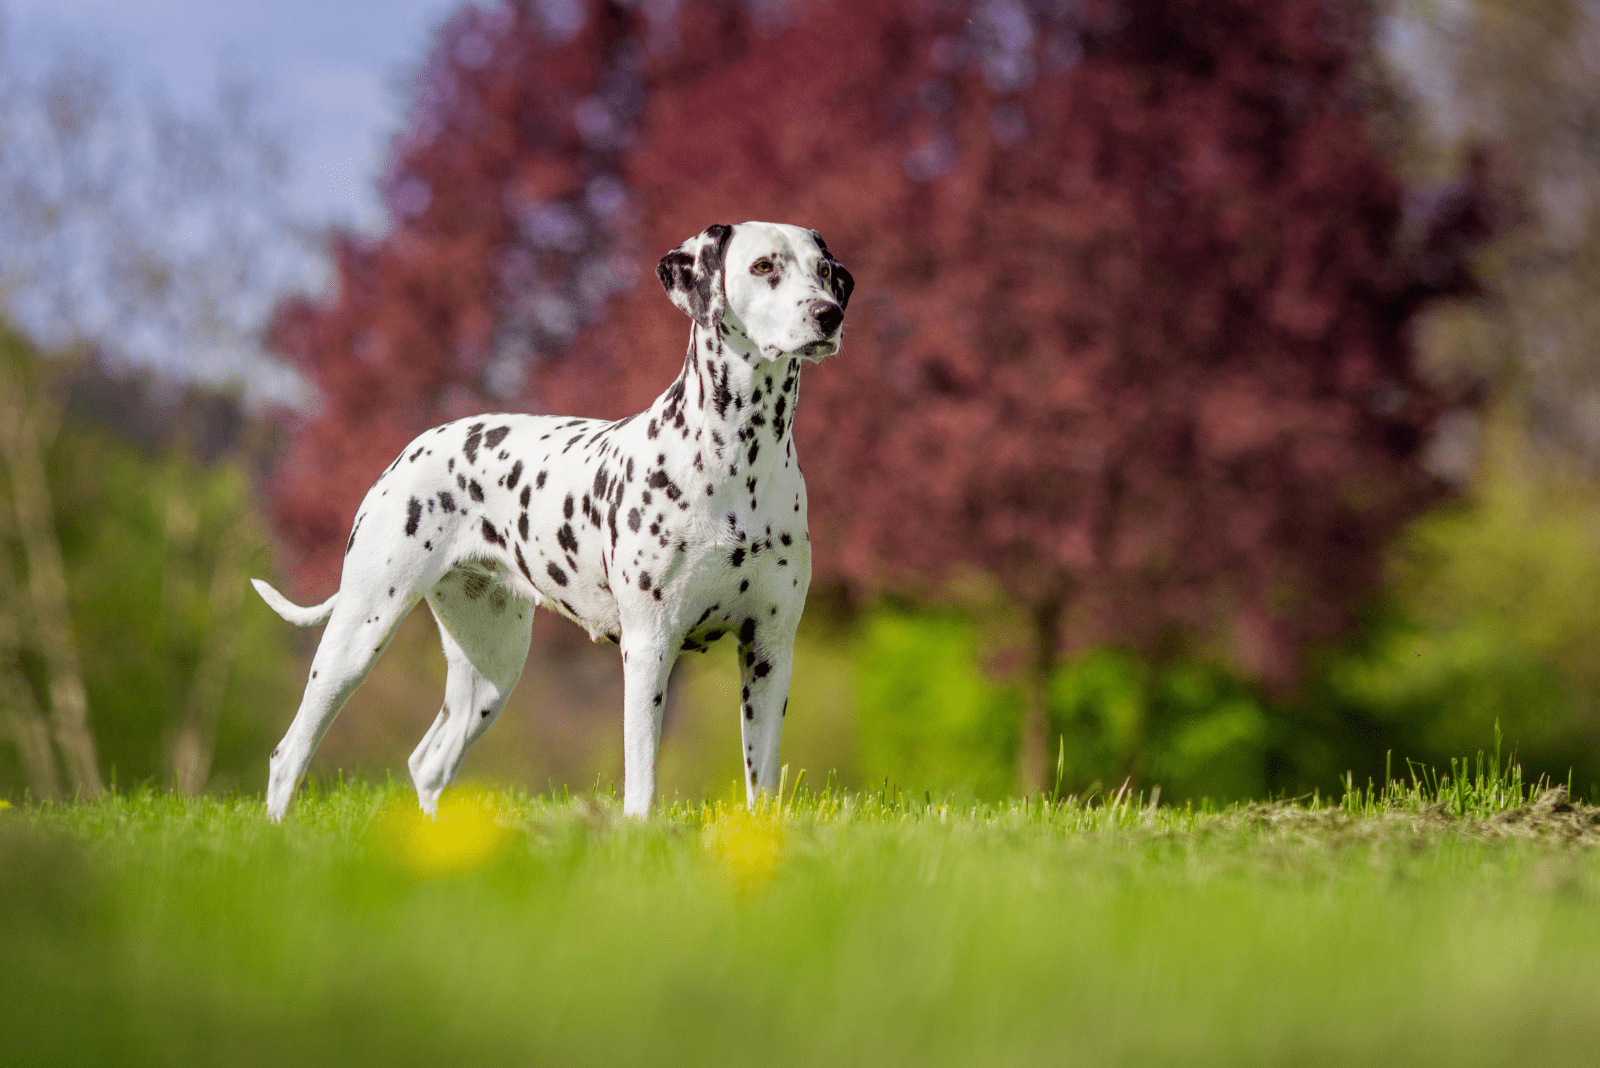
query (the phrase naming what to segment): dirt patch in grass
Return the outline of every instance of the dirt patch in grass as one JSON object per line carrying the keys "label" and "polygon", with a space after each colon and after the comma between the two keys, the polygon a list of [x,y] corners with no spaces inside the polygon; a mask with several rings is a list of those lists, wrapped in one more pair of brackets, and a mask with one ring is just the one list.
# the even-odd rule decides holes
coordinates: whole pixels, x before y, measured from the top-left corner
{"label": "dirt patch in grass", "polygon": [[1254,803],[1238,809],[1234,818],[1249,827],[1328,839],[1380,839],[1411,836],[1449,834],[1480,840],[1529,840],[1575,846],[1600,846],[1600,807],[1573,801],[1562,784],[1541,790],[1523,804],[1484,816],[1456,814],[1449,802],[1437,802],[1408,807],[1387,807],[1375,812],[1355,813],[1339,807],[1309,808],[1297,800]]}

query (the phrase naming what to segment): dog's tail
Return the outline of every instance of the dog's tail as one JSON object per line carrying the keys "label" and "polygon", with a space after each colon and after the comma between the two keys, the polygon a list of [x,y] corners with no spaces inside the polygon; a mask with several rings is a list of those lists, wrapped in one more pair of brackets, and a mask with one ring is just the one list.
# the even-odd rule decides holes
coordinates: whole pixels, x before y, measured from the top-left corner
{"label": "dog's tail", "polygon": [[265,581],[258,579],[251,579],[252,585],[269,606],[284,619],[297,626],[305,627],[324,624],[331,615],[339,595],[337,591],[320,605],[308,608],[299,606],[290,601]]}

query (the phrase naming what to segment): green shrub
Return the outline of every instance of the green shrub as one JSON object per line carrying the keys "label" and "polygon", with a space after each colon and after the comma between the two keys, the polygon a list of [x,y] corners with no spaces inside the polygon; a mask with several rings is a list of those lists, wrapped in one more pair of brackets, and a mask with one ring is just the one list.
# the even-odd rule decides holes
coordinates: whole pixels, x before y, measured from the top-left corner
{"label": "green shrub", "polygon": [[867,616],[859,628],[854,651],[862,780],[869,785],[887,780],[891,786],[914,791],[954,792],[986,799],[1002,796],[1011,790],[1021,706],[1020,689],[992,679],[984,669],[977,630],[967,618],[955,614],[921,615],[883,607]]}
{"label": "green shrub", "polygon": [[1160,785],[1166,799],[1227,801],[1260,796],[1264,791],[1268,717],[1262,702],[1250,688],[1221,668],[1187,660],[1154,663],[1122,651],[1096,648],[1068,662],[1057,671],[1050,687],[1050,714],[1056,735],[1060,791],[1082,792],[1096,786],[1110,792],[1131,776],[1134,786]]}
{"label": "green shrub", "polygon": [[1416,524],[1399,544],[1386,606],[1358,643],[1326,660],[1307,703],[1308,720],[1365,722],[1364,732],[1417,759],[1438,764],[1468,752],[1498,724],[1528,773],[1565,780],[1571,770],[1576,793],[1600,787],[1600,617],[1600,494],[1593,486],[1532,468],[1514,442],[1498,441],[1469,505],[1436,513]]}
{"label": "green shrub", "polygon": [[[1058,756],[1061,792],[1112,791],[1131,775],[1137,788],[1160,783],[1164,796],[1174,800],[1205,797],[1222,801],[1259,796],[1264,790],[1269,716],[1255,692],[1221,669],[1185,660],[1155,666],[1125,652],[1098,648],[1060,665],[1049,688],[1052,751]],[[863,782],[888,784],[912,792],[949,792],[992,799],[1012,792],[1022,701],[1021,685],[988,672],[977,625],[959,614],[922,615],[886,608],[870,613],[861,626],[854,653]]]}

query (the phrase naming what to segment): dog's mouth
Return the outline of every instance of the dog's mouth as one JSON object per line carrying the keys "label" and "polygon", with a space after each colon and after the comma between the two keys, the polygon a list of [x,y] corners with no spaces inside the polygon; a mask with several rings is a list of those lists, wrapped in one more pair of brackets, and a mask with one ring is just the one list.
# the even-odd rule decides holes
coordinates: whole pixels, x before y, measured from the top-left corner
{"label": "dog's mouth", "polygon": [[809,343],[798,350],[800,355],[804,358],[812,360],[820,360],[827,356],[835,354],[838,350],[839,343],[837,338]]}

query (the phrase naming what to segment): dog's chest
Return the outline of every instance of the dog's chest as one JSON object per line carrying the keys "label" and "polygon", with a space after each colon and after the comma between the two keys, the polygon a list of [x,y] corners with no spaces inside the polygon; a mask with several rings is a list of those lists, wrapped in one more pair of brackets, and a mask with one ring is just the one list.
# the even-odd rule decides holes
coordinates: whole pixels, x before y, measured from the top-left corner
{"label": "dog's chest", "polygon": [[[723,617],[785,617],[802,604],[811,571],[803,479],[789,449],[750,462],[749,440],[721,448],[706,434],[698,441],[658,432],[652,438],[649,417],[616,424],[507,420],[513,428],[480,478],[489,525],[504,534],[513,551],[513,563],[548,603],[598,634],[617,635],[619,616],[655,615],[677,633],[712,630]],[[467,516],[469,543],[479,519]]]}
{"label": "dog's chest", "polygon": [[802,511],[800,523],[774,524],[772,535],[767,535],[764,523],[760,534],[725,540],[704,547],[686,573],[676,595],[678,613],[686,651],[700,651],[727,633],[739,634],[742,642],[774,625],[789,628],[801,613],[811,574],[810,544],[804,528]]}

